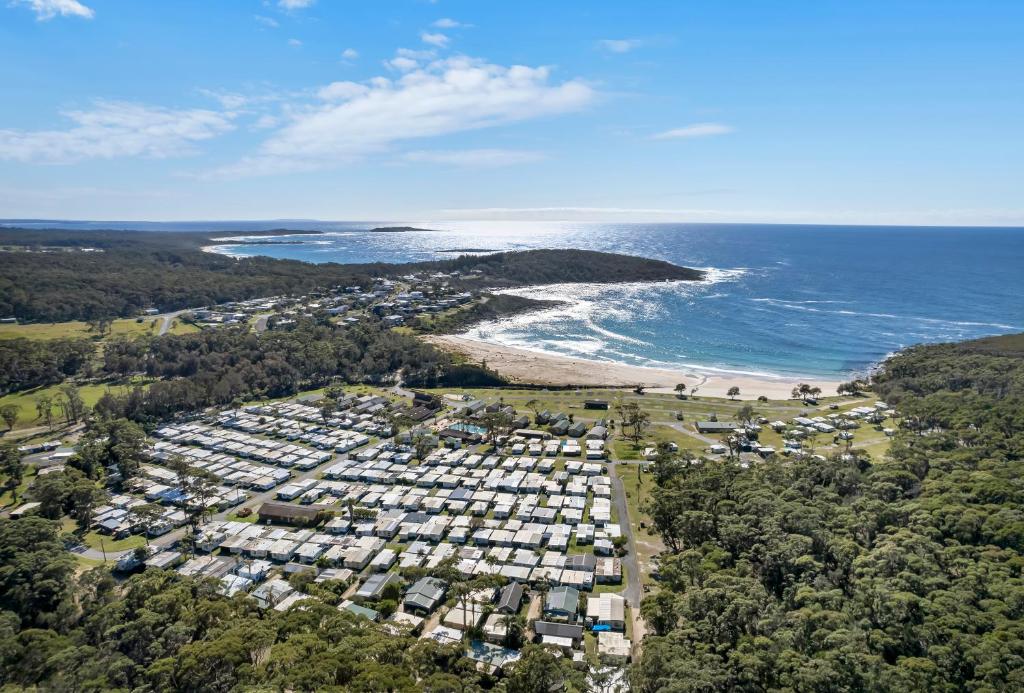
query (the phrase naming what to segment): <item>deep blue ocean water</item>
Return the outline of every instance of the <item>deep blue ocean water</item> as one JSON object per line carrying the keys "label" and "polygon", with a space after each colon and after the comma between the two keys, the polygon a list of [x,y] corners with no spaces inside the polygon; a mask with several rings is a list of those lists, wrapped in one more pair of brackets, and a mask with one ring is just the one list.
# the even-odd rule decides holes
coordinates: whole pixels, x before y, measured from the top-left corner
{"label": "deep blue ocean water", "polygon": [[414,233],[369,233],[365,230],[384,223],[278,221],[270,222],[191,222],[187,224],[61,223],[65,228],[131,228],[215,230],[236,238],[247,231],[282,227],[325,231],[323,235],[277,237],[305,242],[293,245],[251,245],[242,239],[222,242],[217,250],[237,255],[264,255],[315,262],[411,261],[455,256],[446,250],[475,249],[498,250],[556,247],[583,248],[646,256],[709,270],[708,281],[633,285],[561,285],[516,291],[524,295],[567,301],[565,307],[478,326],[468,336],[493,342],[573,356],[651,366],[677,366],[758,374],[834,378],[864,372],[888,354],[912,343],[960,340],[985,335],[1024,331],[1024,229],[751,225],[510,222],[411,222],[417,226],[445,231]]}

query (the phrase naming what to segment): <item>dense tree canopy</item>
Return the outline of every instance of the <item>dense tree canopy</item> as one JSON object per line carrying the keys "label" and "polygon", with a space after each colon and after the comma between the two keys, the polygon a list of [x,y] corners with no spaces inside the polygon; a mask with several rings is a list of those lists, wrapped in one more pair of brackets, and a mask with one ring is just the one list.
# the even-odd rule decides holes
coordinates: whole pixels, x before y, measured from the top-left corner
{"label": "dense tree canopy", "polygon": [[95,349],[94,343],[87,339],[68,339],[36,340],[17,338],[0,340],[0,396],[15,391],[60,383],[66,378],[88,371]]}
{"label": "dense tree canopy", "polygon": [[412,336],[395,331],[368,320],[355,326],[339,327],[327,321],[302,320],[294,329],[256,334],[245,328],[226,328],[185,335],[168,335],[107,342],[104,353],[104,368],[119,376],[137,372],[162,379],[145,388],[139,387],[124,395],[108,394],[101,398],[95,409],[105,416],[126,417],[139,421],[153,420],[174,413],[256,397],[283,397],[333,381],[373,383],[389,382],[400,373],[405,383],[416,386],[429,386],[442,384],[485,385],[502,383],[495,374],[475,366],[456,364],[448,354]]}
{"label": "dense tree canopy", "polygon": [[660,477],[650,505],[655,524],[673,550],[661,560],[662,591],[644,601],[643,610],[654,633],[645,640],[643,657],[633,670],[633,682],[639,691],[786,690],[1021,690],[1024,686],[1024,357],[1010,349],[969,343],[914,348],[889,360],[876,378],[876,394],[899,406],[904,423],[887,458],[874,460],[856,451],[829,459],[771,462],[743,469],[726,460],[671,465]]}

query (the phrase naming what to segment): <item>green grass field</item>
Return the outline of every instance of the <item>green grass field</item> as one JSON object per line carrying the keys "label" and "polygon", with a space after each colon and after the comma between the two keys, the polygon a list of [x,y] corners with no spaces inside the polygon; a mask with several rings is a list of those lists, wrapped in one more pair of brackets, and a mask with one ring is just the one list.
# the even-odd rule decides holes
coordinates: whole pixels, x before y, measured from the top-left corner
{"label": "green grass field", "polygon": [[[19,415],[18,421],[15,426],[15,431],[21,429],[42,426],[44,422],[37,419],[36,402],[43,397],[48,396],[54,398],[61,394],[60,386],[40,387],[0,397],[0,407],[12,404],[18,407]],[[79,391],[86,405],[90,408],[94,406],[101,396],[109,390],[116,391],[126,386],[119,385],[97,384],[90,384],[79,387]],[[55,418],[59,416],[59,412],[54,408]]]}
{"label": "green grass field", "polygon": [[[20,505],[26,501],[25,495],[28,488],[34,480],[36,475],[36,471],[34,465],[26,465],[21,481],[16,490],[16,501],[15,498],[15,493],[9,490],[0,495],[0,510],[12,509]],[[0,477],[0,481],[6,486],[7,477]]]}
{"label": "green grass field", "polygon": [[[98,333],[91,329],[85,322],[79,321],[72,322],[28,324],[21,325],[9,324],[0,325],[0,339],[8,339],[22,337],[32,339],[52,339],[74,337],[99,338]],[[140,323],[133,319],[122,319],[113,321],[106,336],[132,336],[156,332],[156,319],[146,317]]]}
{"label": "green grass field", "polygon": [[[116,540],[110,536],[102,535],[93,531],[80,535],[83,544],[97,550],[104,550],[108,552],[116,552],[138,548],[146,544],[145,538],[140,535],[133,535],[124,539]],[[69,533],[77,533],[78,526],[76,521],[70,518],[63,518],[62,523],[62,531]]]}
{"label": "green grass field", "polygon": [[[27,338],[31,339],[84,338],[101,339],[99,334],[83,321],[72,321],[57,323],[9,324],[0,325],[0,339]],[[129,318],[114,320],[103,338],[157,334],[161,320],[149,316],[139,319]],[[172,334],[186,334],[198,332],[200,328],[175,318],[167,333]]]}

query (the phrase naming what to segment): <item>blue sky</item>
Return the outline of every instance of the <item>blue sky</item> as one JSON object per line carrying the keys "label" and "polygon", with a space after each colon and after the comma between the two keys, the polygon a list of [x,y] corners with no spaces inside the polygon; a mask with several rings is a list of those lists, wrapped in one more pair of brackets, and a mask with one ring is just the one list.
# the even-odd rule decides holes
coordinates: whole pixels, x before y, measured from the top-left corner
{"label": "blue sky", "polygon": [[151,2],[103,0],[2,0],[0,18],[0,217],[123,219],[547,219],[954,224],[1024,224],[1024,2],[1014,1],[564,2],[257,0]]}

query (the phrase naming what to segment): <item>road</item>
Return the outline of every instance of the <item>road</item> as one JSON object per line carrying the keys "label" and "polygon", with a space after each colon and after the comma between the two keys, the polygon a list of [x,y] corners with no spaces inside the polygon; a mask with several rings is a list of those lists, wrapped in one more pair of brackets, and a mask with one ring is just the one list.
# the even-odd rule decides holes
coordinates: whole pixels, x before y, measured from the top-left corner
{"label": "road", "polygon": [[162,336],[168,332],[175,318],[184,313],[189,312],[189,309],[184,309],[178,311],[162,314],[155,316],[160,322],[157,334]]}
{"label": "road", "polygon": [[638,653],[643,634],[645,630],[640,614],[639,607],[643,595],[639,563],[637,559],[637,547],[628,510],[624,485],[617,472],[618,465],[626,462],[614,462],[608,465],[612,489],[612,493],[621,530],[627,541],[627,551],[622,560],[627,576],[627,584],[622,593],[630,609],[632,625],[634,655]]}
{"label": "road", "polygon": [[274,313],[258,314],[253,326],[254,331],[258,333],[263,333],[267,328],[268,319],[274,315]]}

